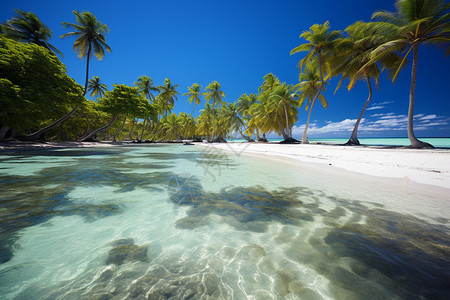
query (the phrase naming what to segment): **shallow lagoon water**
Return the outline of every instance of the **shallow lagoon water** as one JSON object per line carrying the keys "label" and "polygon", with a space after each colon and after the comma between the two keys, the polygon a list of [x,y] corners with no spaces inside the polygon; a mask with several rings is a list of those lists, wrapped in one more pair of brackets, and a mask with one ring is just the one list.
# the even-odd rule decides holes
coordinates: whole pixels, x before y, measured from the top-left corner
{"label": "shallow lagoon water", "polygon": [[[426,209],[428,204],[438,202],[442,194],[424,193],[377,182],[289,164],[260,157],[243,156],[200,147],[151,145],[96,149],[69,149],[9,152],[0,153],[0,299],[259,299],[446,299],[450,292],[450,267],[449,206],[440,207],[439,218]],[[408,203],[423,203],[423,209],[408,209]]]}

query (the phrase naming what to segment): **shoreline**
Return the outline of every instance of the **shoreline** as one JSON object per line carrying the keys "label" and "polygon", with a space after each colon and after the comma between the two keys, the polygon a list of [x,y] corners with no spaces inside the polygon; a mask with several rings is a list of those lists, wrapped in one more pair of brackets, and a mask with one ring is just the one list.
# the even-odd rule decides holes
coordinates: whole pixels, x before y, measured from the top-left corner
{"label": "shoreline", "polygon": [[212,147],[230,152],[236,155],[250,154],[272,158],[278,157],[302,163],[313,164],[321,168],[325,168],[329,170],[343,170],[359,174],[378,177],[380,179],[401,181],[405,185],[420,184],[427,185],[450,192],[450,151],[446,149],[435,149],[431,150],[411,149],[404,147],[352,146],[348,146],[324,144],[297,144],[287,145],[271,143],[264,144],[254,143],[243,143],[209,144],[198,144],[204,147]]}
{"label": "shoreline", "polygon": [[[415,183],[430,185],[450,190],[450,149],[410,149],[406,147],[376,146],[350,146],[320,143],[301,144],[255,143],[239,142],[231,143],[193,143],[202,147],[211,147],[231,152],[236,155],[249,154],[273,158],[282,158],[309,164],[315,164],[320,167],[329,169],[339,169],[356,173],[388,179],[395,179],[407,182],[411,181]],[[59,149],[68,148],[95,148],[112,147],[128,145],[138,146],[151,145],[175,145],[175,143],[143,143],[121,142],[45,142],[41,143],[16,141],[14,142],[0,143],[0,151],[13,150]]]}

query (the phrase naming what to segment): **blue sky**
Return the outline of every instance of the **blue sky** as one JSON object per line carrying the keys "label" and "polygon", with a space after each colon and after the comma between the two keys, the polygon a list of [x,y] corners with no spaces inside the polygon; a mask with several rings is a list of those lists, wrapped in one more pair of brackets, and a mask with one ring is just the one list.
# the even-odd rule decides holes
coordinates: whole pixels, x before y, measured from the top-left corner
{"label": "blue sky", "polygon": [[[195,81],[205,88],[213,80],[218,80],[226,94],[225,101],[234,102],[242,93],[256,93],[266,73],[274,73],[283,82],[297,84],[298,78],[297,63],[304,54],[289,55],[290,50],[304,42],[298,36],[314,24],[329,20],[333,30],[341,30],[358,20],[369,21],[372,13],[377,10],[394,10],[394,1],[383,0],[363,1],[359,0],[325,1],[233,1],[168,0],[160,1],[56,1],[0,0],[0,20],[4,22],[13,16],[15,8],[33,12],[54,31],[50,42],[65,54],[61,61],[67,66],[68,74],[78,82],[84,84],[86,60],[79,59],[73,50],[73,38],[60,39],[59,36],[70,30],[62,27],[61,22],[76,22],[72,10],[90,11],[103,23],[107,24],[112,31],[105,37],[112,50],[102,61],[93,60],[90,69],[90,77],[97,76],[111,89],[114,83],[132,85],[140,75],[150,76],[157,85],[162,84],[167,76],[175,84],[179,84],[180,95],[175,105],[175,112],[191,112],[186,96],[181,96]],[[450,75],[450,60],[441,48],[421,46],[419,53],[415,114],[415,132],[418,137],[450,137]],[[375,89],[371,104],[360,127],[359,137],[406,137],[406,121],[409,97],[411,64],[401,73],[394,86],[385,73],[381,75],[380,89]],[[318,105],[313,108],[309,132],[309,138],[330,137],[348,137],[368,95],[367,85],[361,80],[350,93],[344,87],[333,95],[338,80],[334,78],[325,93],[329,106],[327,110]],[[294,128],[294,137],[299,138],[307,116],[305,109],[300,107],[299,120]],[[193,113],[197,117],[202,104]]]}

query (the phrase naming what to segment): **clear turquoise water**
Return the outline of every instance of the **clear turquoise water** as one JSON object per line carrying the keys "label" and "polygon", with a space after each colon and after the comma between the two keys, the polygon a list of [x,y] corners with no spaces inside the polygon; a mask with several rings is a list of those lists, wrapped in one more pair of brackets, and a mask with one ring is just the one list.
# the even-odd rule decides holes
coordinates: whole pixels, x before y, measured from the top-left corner
{"label": "clear turquoise water", "polygon": [[[0,299],[120,299],[137,298],[160,299],[446,299],[450,291],[449,195],[436,194],[370,180],[361,177],[327,172],[307,166],[292,166],[286,163],[192,146],[137,146],[96,149],[67,149],[11,152],[0,152]],[[432,206],[445,200],[442,206]]]}

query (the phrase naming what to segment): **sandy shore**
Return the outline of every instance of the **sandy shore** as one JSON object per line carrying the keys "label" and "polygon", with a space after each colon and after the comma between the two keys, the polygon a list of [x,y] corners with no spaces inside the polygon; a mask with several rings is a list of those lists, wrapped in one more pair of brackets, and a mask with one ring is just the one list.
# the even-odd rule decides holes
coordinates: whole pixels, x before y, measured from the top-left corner
{"label": "sandy shore", "polygon": [[400,148],[358,147],[316,144],[303,145],[299,144],[291,145],[274,144],[250,143],[206,144],[199,144],[200,146],[213,147],[229,151],[237,155],[248,154],[257,154],[257,155],[282,157],[306,163],[314,163],[326,168],[333,169],[337,168],[373,176],[401,179],[407,184],[411,184],[415,182],[450,189],[450,150],[443,149],[435,150],[421,150]]}

